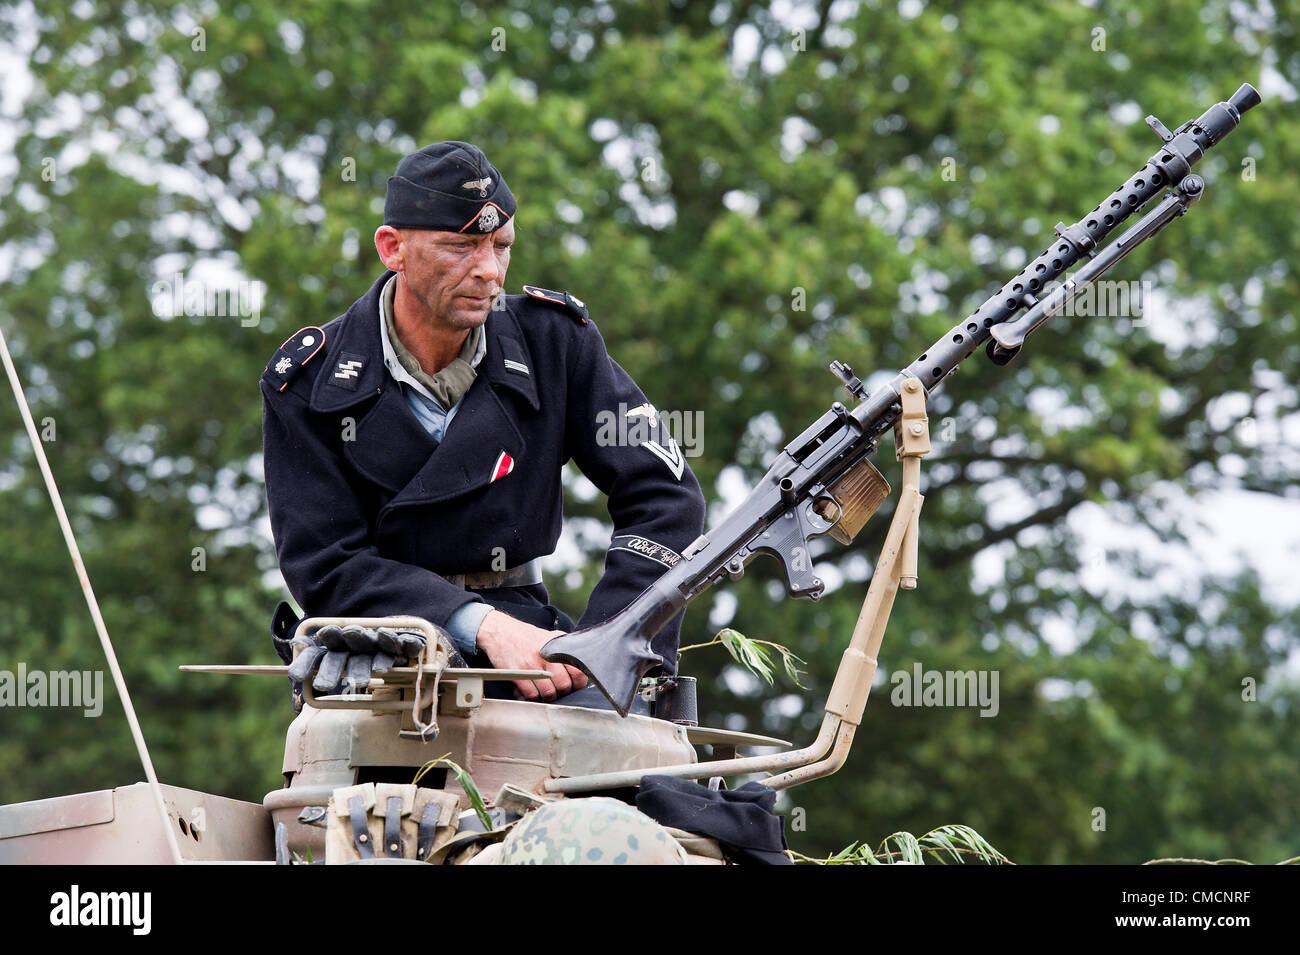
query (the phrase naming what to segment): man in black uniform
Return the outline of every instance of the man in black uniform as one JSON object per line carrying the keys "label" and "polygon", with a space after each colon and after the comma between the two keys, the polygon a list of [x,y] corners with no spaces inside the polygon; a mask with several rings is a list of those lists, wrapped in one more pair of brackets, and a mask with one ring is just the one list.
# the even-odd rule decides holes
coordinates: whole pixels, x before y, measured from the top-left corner
{"label": "man in black uniform", "polygon": [[[265,475],[270,515],[281,572],[298,603],[309,616],[418,615],[445,629],[466,659],[502,668],[548,669],[553,680],[515,684],[522,698],[550,700],[586,684],[581,670],[542,660],[540,646],[574,624],[551,605],[537,565],[556,545],[562,525],[562,469],[570,458],[607,497],[614,530],[603,573],[577,626],[593,626],[618,612],[668,568],[703,529],[702,493],[679,448],[636,383],[612,360],[582,301],[567,293],[525,286],[522,295],[503,295],[517,205],[501,174],[473,144],[444,141],[405,157],[388,183],[384,222],[374,237],[385,272],[347,312],[324,326],[303,328],[275,352],[262,378]],[[681,616],[660,631],[652,647],[675,673]]]}

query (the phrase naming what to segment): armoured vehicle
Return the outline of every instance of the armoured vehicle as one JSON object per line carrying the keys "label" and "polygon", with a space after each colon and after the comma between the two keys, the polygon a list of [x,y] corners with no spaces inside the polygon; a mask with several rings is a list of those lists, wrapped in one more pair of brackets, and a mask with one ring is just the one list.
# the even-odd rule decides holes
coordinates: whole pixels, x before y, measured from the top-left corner
{"label": "armoured vehicle", "polygon": [[[385,627],[424,634],[426,651],[414,666],[396,667],[374,680],[368,692],[317,696],[309,681],[302,686],[306,704],[288,728],[283,764],[284,786],[267,794],[261,805],[154,782],[0,807],[0,863],[314,862],[407,861],[453,863],[598,861],[640,863],[723,864],[728,855],[716,839],[663,826],[628,805],[628,796],[646,775],[705,780],[716,791],[727,777],[768,773],[762,783],[775,791],[828,775],[843,765],[865,707],[887,619],[897,590],[916,587],[920,458],[930,451],[923,387],[913,382],[901,394],[904,410],[896,435],[903,472],[903,490],[856,629],[842,660],[816,740],[797,750],[781,739],[696,725],[692,679],[682,677],[670,688],[648,681],[628,714],[620,715],[591,686],[554,704],[490,698],[484,694],[485,681],[546,678],[546,672],[449,667],[453,652],[443,632],[420,618],[307,618],[297,626],[303,636],[329,626]],[[881,474],[864,459],[853,473],[861,489],[845,518],[863,523],[890,491]],[[283,678],[288,667],[196,665],[183,668],[195,674]],[[480,792],[494,795],[476,808]]]}

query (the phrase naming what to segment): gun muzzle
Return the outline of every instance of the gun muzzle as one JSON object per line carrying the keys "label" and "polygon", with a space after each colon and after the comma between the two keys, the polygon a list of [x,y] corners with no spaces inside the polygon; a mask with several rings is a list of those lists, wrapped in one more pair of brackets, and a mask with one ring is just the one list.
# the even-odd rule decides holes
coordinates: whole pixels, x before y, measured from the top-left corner
{"label": "gun muzzle", "polygon": [[1237,127],[1243,114],[1261,103],[1262,98],[1256,89],[1248,83],[1241,85],[1227,102],[1218,103],[1206,110],[1196,121],[1196,125],[1204,129],[1211,145],[1216,144]]}
{"label": "gun muzzle", "polygon": [[1254,87],[1248,83],[1243,83],[1229,100],[1229,104],[1237,110],[1239,116],[1262,102],[1262,97]]}

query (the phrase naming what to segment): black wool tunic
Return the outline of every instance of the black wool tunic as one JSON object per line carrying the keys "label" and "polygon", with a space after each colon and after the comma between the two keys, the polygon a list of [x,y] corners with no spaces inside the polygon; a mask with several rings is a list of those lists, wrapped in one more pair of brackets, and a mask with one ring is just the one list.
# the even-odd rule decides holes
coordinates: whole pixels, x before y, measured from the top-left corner
{"label": "black wool tunic", "polygon": [[[590,595],[578,627],[593,626],[618,612],[667,569],[676,556],[703,531],[704,503],[697,480],[638,385],[607,353],[603,339],[577,298],[541,289],[504,297],[485,320],[486,354],[440,444],[420,425],[383,363],[378,296],[392,272],[385,272],[362,298],[323,328],[303,328],[274,354],[262,379],[265,482],[279,567],[294,598],[309,616],[377,616],[414,614],[442,626],[457,609],[480,598],[502,609],[545,606],[550,601],[543,584],[477,592],[447,581],[448,576],[513,567],[553,553],[562,527],[562,469],[570,459],[606,496],[615,534],[602,577]],[[681,615],[653,640],[670,673],[675,670]],[[654,423],[646,441],[624,439],[646,429],[608,427],[631,412]]]}

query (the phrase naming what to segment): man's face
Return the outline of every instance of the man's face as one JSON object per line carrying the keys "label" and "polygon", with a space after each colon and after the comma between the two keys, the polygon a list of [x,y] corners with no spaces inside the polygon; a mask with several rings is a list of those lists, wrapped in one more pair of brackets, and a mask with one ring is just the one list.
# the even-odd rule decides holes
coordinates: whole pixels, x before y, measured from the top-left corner
{"label": "man's face", "polygon": [[450,329],[466,330],[483,324],[492,308],[493,301],[503,290],[515,233],[514,223],[512,219],[494,233],[473,235],[427,230],[406,229],[394,230],[402,237],[396,253],[401,265],[399,269],[410,293],[423,304],[434,324]]}

